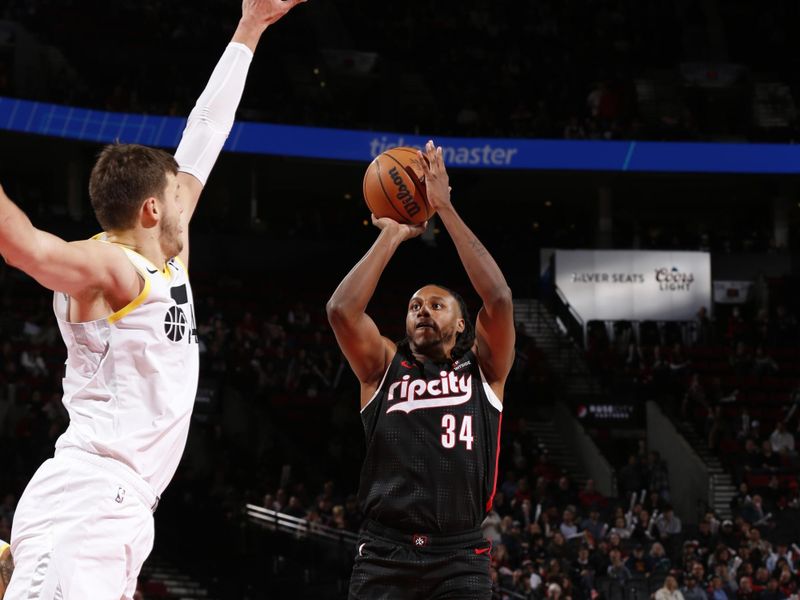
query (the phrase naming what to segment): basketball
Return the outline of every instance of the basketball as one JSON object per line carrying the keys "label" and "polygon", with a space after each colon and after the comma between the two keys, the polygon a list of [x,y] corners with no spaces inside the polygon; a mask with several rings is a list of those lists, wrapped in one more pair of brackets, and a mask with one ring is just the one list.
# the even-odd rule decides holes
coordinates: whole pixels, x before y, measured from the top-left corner
{"label": "basketball", "polygon": [[368,167],[363,180],[363,192],[365,201],[370,211],[378,218],[387,217],[406,224],[420,224],[429,219],[434,213],[427,200],[424,183],[420,181],[422,174],[416,171],[413,162],[418,159],[417,149],[408,147],[398,147],[386,151],[377,156]]}

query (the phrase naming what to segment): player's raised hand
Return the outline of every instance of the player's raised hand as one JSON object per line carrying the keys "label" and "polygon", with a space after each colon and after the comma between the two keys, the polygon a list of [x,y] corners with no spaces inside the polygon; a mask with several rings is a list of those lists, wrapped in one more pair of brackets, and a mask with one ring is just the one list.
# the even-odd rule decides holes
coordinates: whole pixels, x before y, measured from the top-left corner
{"label": "player's raised hand", "polygon": [[427,227],[428,221],[416,225],[408,224],[402,224],[388,217],[378,218],[371,214],[372,224],[382,230],[388,229],[397,232],[400,236],[401,241],[405,241],[421,235]]}
{"label": "player's raised hand", "polygon": [[426,144],[424,151],[419,151],[419,159],[415,164],[423,172],[427,199],[432,208],[437,211],[451,206],[449,179],[444,163],[442,148],[434,145],[433,141],[429,140]]}
{"label": "player's raised hand", "polygon": [[243,0],[242,5],[242,21],[265,28],[276,22],[291,10],[296,5],[306,1],[307,0]]}

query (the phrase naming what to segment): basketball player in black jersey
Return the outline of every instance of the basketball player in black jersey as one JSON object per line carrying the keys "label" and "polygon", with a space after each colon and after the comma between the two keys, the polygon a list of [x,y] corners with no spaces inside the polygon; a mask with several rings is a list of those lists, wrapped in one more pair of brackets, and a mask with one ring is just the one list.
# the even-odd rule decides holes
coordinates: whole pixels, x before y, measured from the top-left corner
{"label": "basketball player in black jersey", "polygon": [[461,297],[438,285],[425,285],[411,296],[406,317],[407,338],[397,345],[383,336],[365,311],[384,269],[400,243],[423,233],[425,226],[404,225],[387,218],[372,219],[381,232],[370,250],[343,280],[328,303],[328,316],[339,344],[361,384],[361,414],[367,440],[367,453],[361,476],[359,498],[367,518],[359,544],[350,586],[350,600],[463,600],[488,599],[492,595],[489,568],[490,544],[481,536],[480,525],[492,504],[496,482],[503,389],[513,361],[514,333],[512,294],[497,264],[453,208],[441,149],[428,142],[416,165],[424,177],[428,198],[452,239],[475,290],[484,302],[473,328]]}

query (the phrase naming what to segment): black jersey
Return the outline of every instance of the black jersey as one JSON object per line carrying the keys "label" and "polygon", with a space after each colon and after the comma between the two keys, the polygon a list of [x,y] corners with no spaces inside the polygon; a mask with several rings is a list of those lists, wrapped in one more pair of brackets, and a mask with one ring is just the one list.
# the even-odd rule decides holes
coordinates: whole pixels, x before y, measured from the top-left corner
{"label": "black jersey", "polygon": [[366,517],[397,530],[412,533],[446,533],[461,532],[479,527],[491,505],[495,491],[502,404],[482,375],[475,355],[471,350],[454,363],[436,364],[430,361],[422,363],[398,351],[375,394],[361,412],[366,438],[367,451],[361,474],[359,498]]}

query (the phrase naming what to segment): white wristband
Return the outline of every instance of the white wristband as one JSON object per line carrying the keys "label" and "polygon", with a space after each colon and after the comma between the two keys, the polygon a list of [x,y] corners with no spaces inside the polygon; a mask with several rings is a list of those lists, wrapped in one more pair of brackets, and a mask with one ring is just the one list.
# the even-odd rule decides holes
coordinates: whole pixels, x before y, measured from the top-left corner
{"label": "white wristband", "polygon": [[189,117],[179,145],[175,153],[175,158],[179,166],[179,171],[194,175],[204,186],[233,125],[236,111],[242,96],[248,71],[253,55],[252,51],[244,44],[231,42],[225,50]]}

